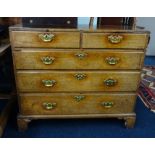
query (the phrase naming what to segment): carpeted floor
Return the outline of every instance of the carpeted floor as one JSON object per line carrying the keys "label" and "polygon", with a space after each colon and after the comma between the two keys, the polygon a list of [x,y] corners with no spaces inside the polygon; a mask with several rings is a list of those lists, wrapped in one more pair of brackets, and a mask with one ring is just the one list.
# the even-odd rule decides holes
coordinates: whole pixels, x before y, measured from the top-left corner
{"label": "carpeted floor", "polygon": [[[5,131],[3,137],[8,138],[37,138],[43,137],[47,138],[47,137],[51,138],[55,137],[64,138],[83,138],[90,137],[95,138],[106,137],[110,138],[111,137],[115,138],[116,137],[120,138],[122,137],[126,138],[135,137],[143,138],[141,137],[155,137],[155,113],[149,111],[144,105],[138,97],[137,102],[136,111],[137,115],[137,119],[136,124],[134,129],[126,129],[124,126],[124,122],[120,120],[114,119],[83,119],[61,120],[43,120],[33,121],[29,125],[29,129],[25,132],[18,132],[16,122],[16,108],[15,108],[11,118],[10,119]],[[155,65],[155,57],[146,57],[145,62],[146,65]]]}

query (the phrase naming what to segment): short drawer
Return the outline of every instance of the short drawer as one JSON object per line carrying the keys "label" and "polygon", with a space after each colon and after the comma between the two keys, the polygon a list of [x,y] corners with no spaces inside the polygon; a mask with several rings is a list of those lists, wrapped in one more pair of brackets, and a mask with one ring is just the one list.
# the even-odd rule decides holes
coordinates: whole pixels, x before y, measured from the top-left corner
{"label": "short drawer", "polygon": [[20,92],[67,92],[72,91],[70,92],[93,91],[136,91],[137,89],[140,76],[140,72],[136,71],[17,71],[17,86]]}
{"label": "short drawer", "polygon": [[146,48],[148,41],[148,35],[146,34],[124,33],[83,33],[83,38],[82,47],[85,48],[119,48],[142,49]]}
{"label": "short drawer", "polygon": [[79,48],[80,44],[80,33],[78,32],[47,32],[29,31],[12,31],[11,34],[11,38],[13,46],[14,47],[38,47],[55,48]]}
{"label": "short drawer", "polygon": [[20,103],[20,110],[22,115],[72,115],[77,114],[75,115],[82,114],[115,114],[128,113],[132,113],[134,112],[134,108],[136,97],[137,96],[133,93],[115,93],[111,94],[107,93],[79,93],[73,93],[69,94],[65,93],[56,94],[21,94],[19,95]]}
{"label": "short drawer", "polygon": [[23,49],[20,51],[15,51],[13,52],[15,61],[15,65],[17,69],[83,69],[135,69],[140,69],[143,62],[144,57],[144,53],[143,51],[129,50],[70,50],[68,49],[64,50],[60,50],[52,49],[54,50],[42,49]]}

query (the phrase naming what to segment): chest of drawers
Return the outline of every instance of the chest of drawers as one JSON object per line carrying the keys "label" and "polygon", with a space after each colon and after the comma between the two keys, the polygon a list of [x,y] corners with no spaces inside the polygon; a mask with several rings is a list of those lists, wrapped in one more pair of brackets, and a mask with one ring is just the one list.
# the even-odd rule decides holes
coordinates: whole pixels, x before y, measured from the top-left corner
{"label": "chest of drawers", "polygon": [[36,119],[69,118],[109,118],[114,117],[125,120],[126,127],[130,128],[134,127],[136,116],[134,111],[136,98],[136,93],[140,79],[140,75],[143,64],[145,53],[149,38],[149,32],[144,30],[137,29],[133,30],[127,28],[125,29],[110,29],[106,28],[102,29],[76,28],[78,29],[61,29],[39,28],[25,28],[20,26],[10,28],[10,35],[11,41],[15,75],[19,106],[19,114],[17,119],[19,129],[23,130],[27,129],[29,121]]}

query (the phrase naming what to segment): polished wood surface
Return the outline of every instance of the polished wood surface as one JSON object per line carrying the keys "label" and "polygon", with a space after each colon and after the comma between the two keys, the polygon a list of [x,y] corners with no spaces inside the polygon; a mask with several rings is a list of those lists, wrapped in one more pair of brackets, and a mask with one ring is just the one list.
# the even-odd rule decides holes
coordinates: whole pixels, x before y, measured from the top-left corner
{"label": "polished wood surface", "polygon": [[[144,58],[144,51],[142,50],[81,50],[69,49],[65,50],[55,49],[22,49],[19,51],[14,51],[13,56],[14,54],[16,68],[19,69],[83,69],[81,70],[88,69],[118,69],[116,70],[123,69],[140,69]],[[46,57],[49,57],[54,59],[51,64],[45,64],[42,59]],[[114,58],[119,60],[116,64],[109,64],[107,60],[109,58]]]}
{"label": "polished wood surface", "polygon": [[138,26],[136,26],[133,30],[133,27],[131,26],[119,26],[109,25],[98,28],[97,26],[94,26],[90,28],[88,24],[79,24],[78,23],[77,28],[54,28],[50,27],[42,28],[36,28],[24,27],[23,25],[19,24],[12,26],[9,28],[11,32],[12,31],[33,31],[50,32],[61,32],[59,31],[66,32],[78,32],[76,31],[81,32],[79,31],[86,32],[90,32],[107,33],[111,33],[115,32],[124,33],[131,33],[148,34],[149,36],[150,32],[145,29]]}
{"label": "polished wood surface", "polygon": [[[17,85],[20,92],[65,92],[72,91],[70,92],[83,91],[136,91],[138,86],[137,85],[137,84],[139,80],[140,72],[138,71],[86,71],[37,71],[18,71],[17,74]],[[117,81],[116,85],[112,86],[105,86],[104,81],[110,79],[118,80]],[[54,80],[57,82],[52,86],[46,87],[42,81],[43,80]],[[83,74],[85,75],[84,79],[80,80],[79,81],[76,77],[77,74]]]}
{"label": "polished wood surface", "polygon": [[[143,63],[146,49],[149,39],[149,32],[143,29],[137,28],[133,29],[129,27],[109,27],[97,28],[86,26],[79,26],[75,29],[49,28],[26,28],[19,25],[10,28],[10,37],[12,46],[14,65],[20,112],[17,121],[19,130],[26,130],[30,121],[34,119],[67,118],[106,118],[115,117],[124,120],[127,128],[131,128],[134,127],[136,115],[134,110],[136,98],[136,93],[139,83],[141,70]],[[45,42],[38,37],[39,34],[47,34],[55,34],[54,39],[50,42]]]}
{"label": "polished wood surface", "polygon": [[[138,49],[142,49],[146,48],[147,44],[148,36],[147,34],[143,34],[123,33],[83,33],[83,38],[82,36],[83,42],[82,47],[85,48],[114,48],[118,49],[121,48]],[[110,36],[111,35],[121,36],[124,38],[118,43],[112,43],[108,40],[108,36]]]}
{"label": "polished wood surface", "polygon": [[[60,115],[87,114],[103,114],[101,113],[107,114],[111,114],[116,113],[114,114],[127,113],[132,113],[134,109],[134,103],[136,98],[136,94],[134,93],[122,93],[124,94],[118,93],[112,93],[114,94],[106,93],[77,93],[62,93],[60,94],[20,94],[21,110],[21,114],[26,115]],[[44,107],[44,103],[56,103],[56,106],[52,109],[47,109]],[[111,102],[113,103],[112,107],[106,107],[102,104],[105,102]],[[77,101],[75,97],[77,97],[78,96],[84,96],[84,97],[81,101]]]}
{"label": "polished wood surface", "polygon": [[[19,31],[13,31],[11,35],[12,38],[14,42],[14,47],[43,47],[52,48],[50,47],[59,48],[79,48],[80,44],[80,33],[78,32],[37,32],[29,31],[31,32]],[[45,42],[39,38],[40,33],[41,34],[52,34],[54,35],[54,39],[53,40],[49,42]]]}

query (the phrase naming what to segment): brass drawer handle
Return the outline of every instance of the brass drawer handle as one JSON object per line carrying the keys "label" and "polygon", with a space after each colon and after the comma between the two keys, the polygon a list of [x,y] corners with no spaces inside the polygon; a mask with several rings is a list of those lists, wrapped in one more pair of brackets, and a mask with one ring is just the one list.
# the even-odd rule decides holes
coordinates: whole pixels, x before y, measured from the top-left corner
{"label": "brass drawer handle", "polygon": [[86,53],[76,53],[75,56],[81,60],[85,58],[85,56],[86,58],[88,54]]}
{"label": "brass drawer handle", "polygon": [[74,75],[77,80],[82,80],[86,78],[86,74],[79,73]]}
{"label": "brass drawer handle", "polygon": [[81,100],[85,99],[85,96],[81,95],[77,96],[74,96],[74,99],[78,102],[83,101]]}
{"label": "brass drawer handle", "polygon": [[46,103],[43,103],[44,108],[47,110],[51,110],[57,107],[55,106],[58,104],[54,103],[44,102]]}
{"label": "brass drawer handle", "polygon": [[106,60],[107,64],[111,65],[115,65],[119,63],[118,62],[121,60],[119,58],[115,57],[108,57],[104,60]]}
{"label": "brass drawer handle", "polygon": [[116,44],[120,43],[123,39],[123,36],[119,35],[110,35],[109,34],[108,39],[112,44]]}
{"label": "brass drawer handle", "polygon": [[39,34],[39,38],[44,42],[50,42],[54,39],[55,35],[50,33],[42,33],[44,34]]}
{"label": "brass drawer handle", "polygon": [[109,79],[104,80],[104,84],[107,86],[115,86],[117,84],[117,80],[109,78]]}
{"label": "brass drawer handle", "polygon": [[53,63],[55,59],[54,57],[50,57],[46,56],[48,57],[43,57],[41,58],[42,62],[46,65],[49,65]]}
{"label": "brass drawer handle", "polygon": [[44,86],[49,87],[53,87],[56,83],[56,81],[54,80],[42,80],[42,84],[43,82]]}
{"label": "brass drawer handle", "polygon": [[106,108],[110,108],[115,104],[112,102],[103,102],[100,104]]}

